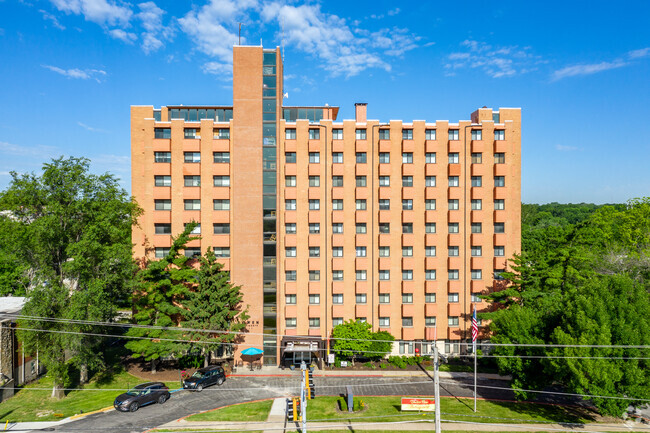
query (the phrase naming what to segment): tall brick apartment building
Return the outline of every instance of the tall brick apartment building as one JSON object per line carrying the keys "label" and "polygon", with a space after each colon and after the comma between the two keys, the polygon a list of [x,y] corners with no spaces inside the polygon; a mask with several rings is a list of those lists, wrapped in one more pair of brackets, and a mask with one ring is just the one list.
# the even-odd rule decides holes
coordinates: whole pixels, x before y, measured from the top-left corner
{"label": "tall brick apartment building", "polygon": [[162,257],[186,222],[198,221],[201,240],[189,243],[186,255],[195,255],[211,246],[230,272],[232,281],[243,286],[244,302],[250,306],[249,334],[237,350],[252,346],[263,348],[265,364],[291,363],[323,357],[333,326],[350,319],[366,320],[374,330],[388,330],[396,339],[394,353],[429,353],[435,338],[444,352],[458,352],[460,341],[468,339],[472,310],[487,307],[477,296],[493,288],[510,255],[520,250],[520,108],[478,108],[467,122],[393,120],[387,123],[367,119],[366,104],[355,104],[355,120],[337,120],[338,106],[284,107],[281,50],[238,45],[233,50],[233,105],[205,106],[131,106],[132,174],[133,195],[145,211],[133,233],[136,257],[143,257],[149,247],[152,256]]}

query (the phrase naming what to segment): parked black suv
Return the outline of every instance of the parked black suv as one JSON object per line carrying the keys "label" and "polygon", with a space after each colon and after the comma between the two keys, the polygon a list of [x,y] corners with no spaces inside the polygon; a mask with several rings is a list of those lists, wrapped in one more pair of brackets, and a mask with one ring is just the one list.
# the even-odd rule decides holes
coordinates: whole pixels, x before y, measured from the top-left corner
{"label": "parked black suv", "polygon": [[163,404],[170,396],[169,389],[161,382],[151,382],[138,385],[126,392],[120,395],[115,399],[114,404],[115,409],[119,411],[129,411],[133,412],[137,411],[139,407],[154,403]]}
{"label": "parked black suv", "polygon": [[225,380],[226,376],[223,368],[219,366],[209,366],[198,370],[190,377],[183,381],[183,389],[194,390],[199,392],[206,387],[214,384],[221,385]]}

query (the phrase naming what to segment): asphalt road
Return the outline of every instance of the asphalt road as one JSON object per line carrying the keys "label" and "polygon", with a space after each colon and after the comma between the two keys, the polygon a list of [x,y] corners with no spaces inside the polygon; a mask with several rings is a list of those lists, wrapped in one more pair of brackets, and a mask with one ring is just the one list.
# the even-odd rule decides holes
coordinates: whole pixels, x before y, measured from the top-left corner
{"label": "asphalt road", "polygon": [[[81,432],[112,433],[139,433],[186,416],[232,404],[270,398],[299,396],[300,376],[290,377],[230,377],[221,387],[215,386],[205,389],[201,393],[181,391],[173,394],[169,401],[162,405],[154,404],[142,408],[134,413],[124,413],[113,410],[106,412],[89,415],[79,420],[56,427],[55,432],[77,433]],[[433,381],[423,377],[351,377],[314,377],[314,383],[317,395],[338,395],[346,393],[346,386],[351,385],[356,395],[423,395],[433,396]],[[447,379],[441,386],[441,396],[450,396],[469,397],[473,396],[473,382],[454,381]],[[478,397],[498,399],[513,399],[512,391],[485,389],[478,388]],[[506,387],[506,382],[501,381],[479,380],[479,385]]]}

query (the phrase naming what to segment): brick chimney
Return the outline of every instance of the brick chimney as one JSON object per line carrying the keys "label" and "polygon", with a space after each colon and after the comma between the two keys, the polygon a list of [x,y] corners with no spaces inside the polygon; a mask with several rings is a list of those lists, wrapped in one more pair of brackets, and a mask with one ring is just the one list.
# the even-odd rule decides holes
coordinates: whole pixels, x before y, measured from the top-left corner
{"label": "brick chimney", "polygon": [[355,103],[355,118],[356,122],[361,123],[365,123],[367,120],[367,103]]}

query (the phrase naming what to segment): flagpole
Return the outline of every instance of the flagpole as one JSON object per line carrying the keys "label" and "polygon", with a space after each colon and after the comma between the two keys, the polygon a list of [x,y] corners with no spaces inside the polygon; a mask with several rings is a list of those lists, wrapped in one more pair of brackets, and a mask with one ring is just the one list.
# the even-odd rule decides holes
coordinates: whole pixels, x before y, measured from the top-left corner
{"label": "flagpole", "polygon": [[478,411],[477,410],[477,391],[476,393],[477,385],[477,364],[476,345],[476,341],[475,339],[473,343],[474,361],[474,412]]}
{"label": "flagpole", "polygon": [[473,317],[472,324],[472,337],[473,343],[474,365],[474,412],[478,411],[477,410],[477,390],[476,392],[477,386],[477,359],[476,340],[478,332],[477,328],[476,311],[476,307],[474,307]]}

